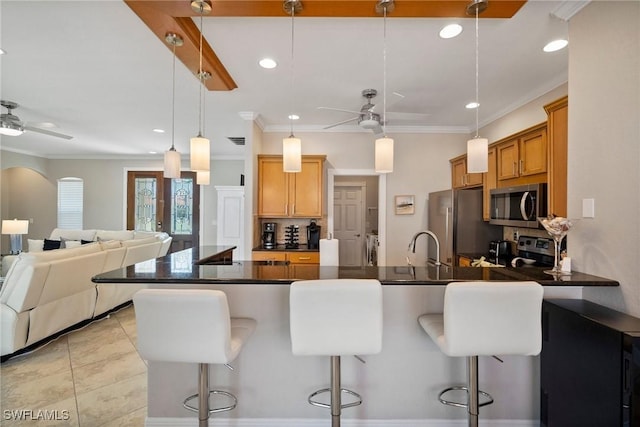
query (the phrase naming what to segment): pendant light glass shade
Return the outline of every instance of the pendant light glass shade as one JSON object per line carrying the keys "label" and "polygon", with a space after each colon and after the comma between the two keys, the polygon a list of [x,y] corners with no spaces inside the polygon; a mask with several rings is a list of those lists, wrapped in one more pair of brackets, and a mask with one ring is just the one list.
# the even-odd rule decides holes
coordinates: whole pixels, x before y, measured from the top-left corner
{"label": "pendant light glass shade", "polygon": [[181,172],[181,157],[179,152],[174,149],[176,148],[172,148],[164,152],[164,170],[163,174],[164,178],[180,178]]}
{"label": "pendant light glass shade", "polygon": [[475,138],[467,141],[467,173],[483,173],[488,171],[488,139],[484,138]]}
{"label": "pendant light glass shade", "polygon": [[196,181],[197,185],[209,185],[210,183],[210,171],[197,171],[196,174]]}
{"label": "pendant light glass shade", "polygon": [[384,137],[376,139],[375,144],[375,171],[378,173],[388,173],[393,172],[394,156],[394,140],[388,137]]}
{"label": "pendant light glass shade", "polygon": [[294,173],[301,172],[301,140],[292,135],[287,138],[283,138],[283,171],[285,172]]}
{"label": "pendant light glass shade", "polygon": [[191,170],[198,171],[210,171],[210,141],[200,135],[190,139],[190,156]]}

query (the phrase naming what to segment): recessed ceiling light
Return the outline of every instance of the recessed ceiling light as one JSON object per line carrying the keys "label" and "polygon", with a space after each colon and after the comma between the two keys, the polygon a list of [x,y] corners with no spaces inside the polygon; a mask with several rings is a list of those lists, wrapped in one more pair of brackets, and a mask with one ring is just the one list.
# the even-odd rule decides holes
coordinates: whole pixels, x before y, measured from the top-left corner
{"label": "recessed ceiling light", "polygon": [[292,114],[287,117],[291,120],[299,120],[300,117],[299,116],[295,114]]}
{"label": "recessed ceiling light", "polygon": [[157,152],[155,151],[149,151],[149,154],[157,154]]}
{"label": "recessed ceiling light", "polygon": [[155,128],[154,130],[153,128],[153,132],[160,133],[165,133],[165,130],[159,128]]}
{"label": "recessed ceiling light", "polygon": [[267,69],[272,69],[276,67],[277,65],[276,61],[270,58],[264,58],[259,61],[259,65],[264,68]]}
{"label": "recessed ceiling light", "polygon": [[554,52],[562,49],[568,45],[568,41],[564,39],[559,39],[552,41],[543,47],[544,52]]}
{"label": "recessed ceiling light", "polygon": [[6,50],[5,52],[4,50],[0,48],[0,55],[6,54]]}
{"label": "recessed ceiling light", "polygon": [[461,33],[463,29],[461,25],[457,24],[449,24],[441,29],[439,35],[441,38],[446,39],[452,38],[457,36]]}
{"label": "recessed ceiling light", "polygon": [[474,109],[478,108],[480,104],[476,102],[471,102],[467,104],[466,103],[465,108],[470,109]]}

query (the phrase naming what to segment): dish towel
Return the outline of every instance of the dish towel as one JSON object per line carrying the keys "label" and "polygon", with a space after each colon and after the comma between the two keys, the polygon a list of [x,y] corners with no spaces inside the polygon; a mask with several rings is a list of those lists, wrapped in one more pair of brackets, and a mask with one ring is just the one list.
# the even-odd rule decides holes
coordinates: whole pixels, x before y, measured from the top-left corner
{"label": "dish towel", "polygon": [[339,266],[339,239],[320,239],[319,245],[320,253],[320,266]]}

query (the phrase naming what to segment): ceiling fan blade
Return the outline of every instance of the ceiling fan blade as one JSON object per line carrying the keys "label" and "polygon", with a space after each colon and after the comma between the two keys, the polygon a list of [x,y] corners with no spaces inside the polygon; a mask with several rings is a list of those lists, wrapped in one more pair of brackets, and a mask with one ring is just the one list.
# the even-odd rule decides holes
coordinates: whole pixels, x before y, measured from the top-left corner
{"label": "ceiling fan blade", "polygon": [[73,136],[71,136],[60,133],[47,130],[26,125],[22,126],[26,130],[51,136],[61,138],[68,140],[73,139]]}
{"label": "ceiling fan blade", "polygon": [[350,113],[355,114],[360,114],[360,111],[356,111],[350,110],[342,109],[327,107],[317,107],[317,109],[326,110],[337,111]]}
{"label": "ceiling fan blade", "polygon": [[332,124],[323,128],[323,129],[327,129],[335,127],[346,123],[354,121],[359,119],[360,118],[359,116],[357,117],[351,118],[343,121]]}

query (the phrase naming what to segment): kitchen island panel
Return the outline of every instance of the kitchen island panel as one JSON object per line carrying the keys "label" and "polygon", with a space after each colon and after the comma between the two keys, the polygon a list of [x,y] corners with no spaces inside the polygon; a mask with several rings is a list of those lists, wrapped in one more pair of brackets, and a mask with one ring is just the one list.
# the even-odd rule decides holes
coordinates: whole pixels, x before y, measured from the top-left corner
{"label": "kitchen island panel", "polygon": [[[440,404],[436,397],[440,389],[455,383],[465,383],[465,359],[446,357],[417,324],[417,317],[424,313],[441,311],[444,297],[444,287],[423,287],[407,285],[383,287],[384,308],[383,343],[381,354],[365,356],[366,365],[351,357],[344,357],[342,365],[343,386],[363,394],[364,405],[343,411],[343,419],[382,420],[393,426],[392,420],[464,419],[464,412]],[[329,418],[327,410],[311,406],[306,401],[308,394],[329,384],[329,357],[292,356],[289,329],[289,285],[264,286],[260,284],[230,285],[196,285],[221,290],[227,293],[232,316],[252,317],[258,321],[257,328],[234,363],[235,372],[220,366],[211,366],[211,387],[228,390],[237,395],[240,403],[234,411],[213,416],[213,418],[271,420],[268,425],[295,425],[285,419],[316,420]],[[480,386],[494,394],[496,404],[481,409],[483,419],[534,420],[539,419],[538,374],[538,357],[508,356],[502,364],[489,357],[480,358]],[[172,418],[193,417],[192,413],[183,409],[181,403],[185,396],[194,393],[197,387],[197,365],[166,363],[149,363],[148,416],[152,418]],[[579,287],[564,288],[571,294],[578,295]],[[280,424],[272,420],[286,420]]]}

